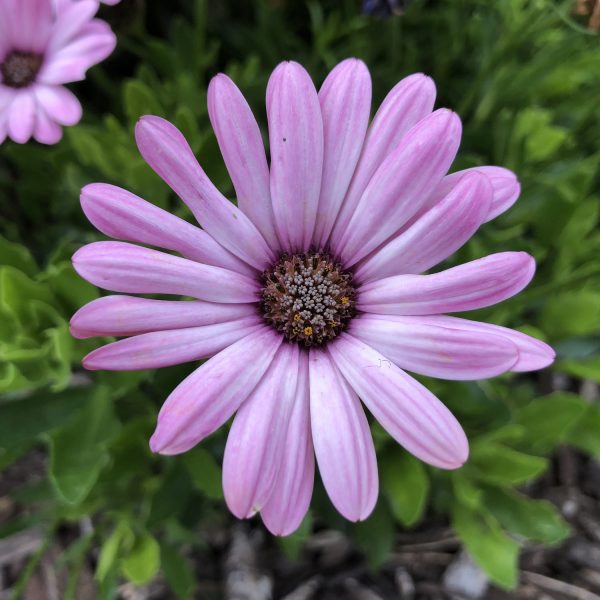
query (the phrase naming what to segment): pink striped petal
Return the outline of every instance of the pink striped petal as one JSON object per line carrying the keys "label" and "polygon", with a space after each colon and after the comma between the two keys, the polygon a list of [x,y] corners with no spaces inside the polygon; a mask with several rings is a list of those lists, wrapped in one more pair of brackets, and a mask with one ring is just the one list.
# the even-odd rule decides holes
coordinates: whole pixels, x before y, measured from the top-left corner
{"label": "pink striped petal", "polygon": [[223,488],[226,502],[231,512],[239,518],[248,518],[261,510],[273,491],[277,478],[286,442],[286,436],[290,414],[295,400],[299,362],[299,346],[291,344],[282,344],[269,368],[248,398],[241,406],[235,418],[228,436],[223,462]]}
{"label": "pink striped petal", "polygon": [[208,90],[208,108],[210,120],[215,133],[226,165],[234,186],[239,208],[249,217],[273,250],[278,250],[279,244],[275,230],[275,225],[270,193],[269,169],[260,130],[249,105],[240,91],[231,79],[222,73],[211,80]]}
{"label": "pink striped petal", "polygon": [[71,319],[70,328],[73,337],[80,339],[98,336],[111,336],[120,337],[136,335],[150,332],[211,325],[240,319],[257,314],[256,304],[221,304],[198,301],[177,301],[157,300],[120,295],[112,295],[99,298],[87,304],[77,311]]}
{"label": "pink striped petal", "polygon": [[524,372],[542,369],[552,364],[555,358],[555,352],[550,346],[540,340],[515,330],[497,325],[442,315],[418,318],[422,321],[432,325],[455,329],[459,331],[476,332],[500,336],[508,340],[517,347],[519,354],[518,362],[512,366],[511,371],[516,372]]}
{"label": "pink striped petal", "polygon": [[445,197],[421,217],[411,226],[383,246],[359,265],[355,272],[356,281],[364,282],[400,274],[423,272],[446,259],[468,241],[485,219],[489,211],[492,195],[492,187],[487,177],[477,172],[473,172],[462,177]]}
{"label": "pink striped petal", "polygon": [[274,261],[275,257],[262,236],[246,215],[222,195],[208,178],[198,163],[190,147],[181,132],[173,125],[160,117],[146,116],[141,118],[136,127],[136,138],[139,150],[146,161],[189,207],[200,224],[213,238],[232,253],[257,269],[262,270]]}
{"label": "pink striped petal", "polygon": [[61,126],[49,118],[45,111],[42,107],[38,106],[35,117],[35,123],[33,135],[35,140],[40,143],[51,145],[58,143],[62,138],[63,133]]}
{"label": "pink striped petal", "polygon": [[54,85],[83,80],[86,72],[90,67],[102,61],[112,53],[116,45],[116,37],[107,23],[98,19],[94,19],[83,27],[76,37],[46,60],[38,75],[38,81],[45,84]]}
{"label": "pink striped petal", "polygon": [[263,325],[258,314],[238,320],[218,324],[163,331],[153,331],[108,344],[89,353],[82,361],[83,366],[89,370],[129,371],[159,368],[207,358],[222,350]]}
{"label": "pink striped petal", "polygon": [[365,315],[355,318],[351,323],[349,333],[378,351],[401,368],[422,375],[452,380],[473,380],[489,378],[511,370],[519,360],[519,353],[516,345],[506,337],[489,332],[453,328],[427,320],[431,317],[383,315]]}
{"label": "pink striped petal", "polygon": [[23,89],[17,94],[12,102],[8,116],[8,133],[12,140],[21,144],[27,142],[33,134],[35,124],[36,110],[35,98],[32,92],[28,89]]}
{"label": "pink striped petal", "polygon": [[468,441],[460,424],[445,406],[423,386],[371,347],[345,333],[327,347],[339,369],[373,415],[390,435],[407,450],[418,458],[434,466],[446,469],[455,469],[463,465],[468,457]]}
{"label": "pink striped petal", "polygon": [[75,37],[87,23],[91,20],[98,10],[98,3],[94,0],[79,0],[76,2],[71,2],[59,10],[52,32],[47,49],[47,52],[51,55],[59,50]]}
{"label": "pink striped petal", "polygon": [[187,258],[210,265],[226,268],[250,276],[256,273],[251,267],[230,253],[221,246],[203,230],[157,207],[127,191],[112,185],[99,183],[85,186],[81,193],[81,204],[84,212],[92,224],[105,235],[119,239],[157,246],[178,252]]}
{"label": "pink striped petal", "polygon": [[317,92],[309,75],[302,66],[294,62],[283,62],[274,70],[268,82],[266,102],[269,132],[271,163],[270,186],[275,222],[279,238],[285,250],[295,252],[308,250],[312,240],[317,212],[323,165],[323,125]]}
{"label": "pink striped petal", "polygon": [[150,441],[150,447],[153,452],[170,455],[184,452],[190,449],[225,423],[253,391],[269,367],[282,340],[280,335],[266,327],[245,337],[210,359],[185,379],[168,397],[159,413],[157,427]]}
{"label": "pink striped petal", "polygon": [[79,122],[82,116],[82,107],[78,100],[72,92],[63,86],[52,86],[41,84],[35,86],[35,95],[39,104],[42,106],[49,118],[62,125],[71,126]]}
{"label": "pink striped petal", "polygon": [[460,121],[457,115],[445,109],[440,109],[418,123],[403,139],[398,147],[384,161],[368,184],[339,244],[338,251],[346,266],[351,266],[367,255],[402,227],[419,209],[427,198],[428,193],[443,177],[452,163],[458,149],[461,133]]}
{"label": "pink striped petal", "polygon": [[338,511],[350,521],[364,520],[370,515],[376,503],[378,494],[378,479],[376,455],[368,422],[358,398],[347,382],[342,376],[325,351],[310,349],[310,406],[312,435],[318,465],[323,483],[332,502]]}
{"label": "pink striped petal", "polygon": [[319,92],[319,99],[322,113],[324,140],[323,173],[316,224],[313,242],[316,247],[324,247],[330,235],[357,164],[363,145],[370,116],[371,98],[371,78],[366,65],[358,59],[347,59],[338,64],[330,73],[324,82]]}
{"label": "pink striped petal", "polygon": [[51,3],[47,0],[20,0],[16,2],[8,3],[4,0],[4,4],[9,4],[5,9],[8,17],[8,27],[13,30],[13,43],[19,49],[43,54],[52,28],[52,19],[53,15]]}
{"label": "pink striped petal", "polygon": [[205,265],[157,251],[122,242],[95,242],[85,246],[76,252],[72,259],[75,270],[85,279],[93,284],[108,290],[127,293],[167,294],[186,295],[213,302],[244,303],[256,301],[258,297],[258,283],[245,276],[219,267]]}
{"label": "pink striped petal", "polygon": [[457,185],[464,175],[474,172],[478,172],[483,174],[489,179],[493,189],[493,194],[492,201],[485,220],[487,222],[495,218],[510,208],[516,201],[520,193],[520,184],[515,174],[511,171],[502,167],[492,166],[480,166],[456,172],[445,177],[428,200],[421,211],[423,213],[435,205]]}
{"label": "pink striped petal", "polygon": [[434,82],[423,74],[414,74],[400,81],[387,95],[376,114],[368,131],[360,157],[347,194],[335,224],[331,240],[331,246],[336,251],[361,197],[372,177],[387,156],[392,153],[409,130],[432,111],[436,95]]}
{"label": "pink striped petal", "polygon": [[406,315],[432,315],[447,312],[468,311],[490,306],[511,297],[521,291],[532,279],[535,269],[535,260],[525,252],[504,252],[487,256],[438,273],[427,275],[400,275],[368,283],[360,288],[357,306],[359,310],[371,313]]}
{"label": "pink striped petal", "polygon": [[299,358],[298,385],[289,420],[285,445],[282,449],[281,463],[276,483],[268,500],[261,511],[261,517],[266,527],[272,534],[283,536],[293,533],[299,526],[307,512],[312,494],[314,482],[314,456],[310,426],[309,388],[308,371],[308,354],[301,351]]}

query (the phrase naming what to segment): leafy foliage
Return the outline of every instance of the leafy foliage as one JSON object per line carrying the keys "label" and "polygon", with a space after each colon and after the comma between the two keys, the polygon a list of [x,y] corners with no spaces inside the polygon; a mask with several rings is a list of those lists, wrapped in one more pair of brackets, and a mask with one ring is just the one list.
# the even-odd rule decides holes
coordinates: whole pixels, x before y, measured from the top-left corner
{"label": "leafy foliage", "polygon": [[[522,294],[500,306],[476,312],[473,317],[517,328],[547,340],[557,348],[558,358],[552,372],[569,376],[575,391],[577,377],[600,381],[600,201],[598,181],[600,118],[592,91],[600,89],[599,42],[569,17],[569,2],[513,0],[414,1],[405,16],[384,21],[359,15],[359,2],[221,2],[218,9],[206,2],[124,3],[117,9],[104,8],[103,16],[118,19],[119,51],[76,89],[86,110],[84,120],[57,147],[2,145],[0,155],[0,466],[6,467],[33,446],[45,445],[50,456],[46,485],[19,494],[19,502],[32,505],[31,518],[3,531],[4,536],[36,519],[53,524],[93,516],[94,532],[74,542],[65,560],[76,566],[92,543],[101,545],[95,577],[103,598],[111,596],[120,576],[143,585],[161,569],[176,595],[190,599],[195,586],[194,577],[178,550],[203,545],[196,531],[206,523],[227,520],[220,488],[220,465],[225,435],[221,430],[184,458],[160,458],[150,454],[147,444],[160,403],[191,367],[175,367],[158,372],[86,374],[79,365],[82,356],[100,342],[72,340],[67,326],[71,313],[100,293],[75,275],[68,257],[81,243],[100,238],[84,220],[77,199],[81,185],[100,180],[119,185],[187,219],[191,216],[137,154],[132,127],[142,114],[164,115],[182,129],[209,176],[230,197],[232,189],[207,118],[206,91],[209,78],[220,69],[230,74],[244,91],[264,127],[264,89],[272,67],[287,57],[304,63],[318,83],[336,62],[351,55],[365,59],[371,70],[376,103],[403,75],[420,70],[433,76],[438,88],[438,104],[457,109],[464,123],[464,142],[455,169],[481,164],[501,164],[518,172],[522,185],[522,197],[512,210],[484,227],[455,258],[456,263],[507,249],[525,249],[536,257],[539,267],[533,284]],[[379,428],[373,427],[380,460],[381,495],[375,514],[363,524],[349,525],[336,516],[321,492],[300,532],[281,545],[293,557],[316,522],[350,532],[375,567],[382,563],[393,543],[395,528],[415,527],[427,512],[449,519],[470,553],[496,584],[510,589],[516,584],[519,547],[529,539],[553,545],[568,536],[569,529],[552,505],[526,497],[516,489],[542,475],[557,444],[568,443],[599,458],[600,410],[575,393],[547,393],[551,371],[540,374],[506,376],[482,383],[426,382],[466,426],[472,445],[471,461],[458,472],[445,473],[421,465],[393,444]]]}

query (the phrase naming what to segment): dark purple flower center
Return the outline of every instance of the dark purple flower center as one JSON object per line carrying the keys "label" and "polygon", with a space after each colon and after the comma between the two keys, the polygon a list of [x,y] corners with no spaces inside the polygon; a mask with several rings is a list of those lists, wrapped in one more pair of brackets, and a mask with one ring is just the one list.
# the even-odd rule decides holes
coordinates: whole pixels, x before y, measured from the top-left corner
{"label": "dark purple flower center", "polygon": [[326,253],[310,252],[305,254],[283,255],[273,267],[263,273],[263,284],[261,310],[266,321],[287,339],[306,347],[323,345],[334,338],[345,329],[356,312],[356,291],[352,284],[352,275],[346,271]]}
{"label": "dark purple flower center", "polygon": [[2,75],[2,83],[7,86],[15,88],[22,88],[31,84],[35,79],[41,67],[43,60],[43,56],[39,54],[14,50],[8,54],[2,63],[0,63],[0,72]]}

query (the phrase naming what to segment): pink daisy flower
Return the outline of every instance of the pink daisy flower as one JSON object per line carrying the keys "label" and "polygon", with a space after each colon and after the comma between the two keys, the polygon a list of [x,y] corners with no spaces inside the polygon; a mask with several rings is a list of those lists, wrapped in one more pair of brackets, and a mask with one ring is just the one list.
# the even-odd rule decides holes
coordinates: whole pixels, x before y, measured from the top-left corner
{"label": "pink daisy flower", "polygon": [[468,460],[468,442],[460,425],[443,403],[405,371],[441,378],[470,380],[545,367],[554,360],[553,350],[540,341],[503,327],[442,315],[493,305],[523,290],[534,274],[534,260],[524,252],[503,252],[432,274],[422,274],[461,247],[481,225],[507,209],[519,195],[519,185],[513,173],[498,167],[471,169],[446,176],[460,145],[461,125],[458,116],[445,108],[432,112],[436,88],[430,78],[418,73],[400,81],[386,97],[369,127],[372,82],[365,64],[351,58],[334,67],[318,93],[306,71],[297,62],[280,63],[269,80],[266,99],[270,147],[269,165],[257,123],[239,88],[223,74],[214,77],[208,91],[208,112],[237,195],[237,207],[228,201],[207,178],[182,134],[162,117],[146,116],[137,124],[136,139],[142,156],[191,209],[202,230],[111,184],[93,184],[82,189],[82,209],[99,230],[112,238],[165,248],[181,257],[125,242],[100,241],[81,248],[72,259],[78,273],[93,284],[120,293],[190,295],[191,301],[157,300],[121,295],[102,297],[79,310],[70,323],[74,337],[126,336],[91,353],[84,360],[85,368],[122,370],[155,368],[212,357],[186,378],[164,402],[150,445],[154,452],[171,455],[188,451],[235,415],[226,446],[223,468],[224,496],[231,511],[241,519],[259,512],[271,533],[286,535],[297,529],[310,504],[316,459],[325,488],[338,511],[353,522],[368,517],[379,495],[376,454],[362,403],[396,441],[415,456],[436,467],[453,470]]}
{"label": "pink daisy flower", "polygon": [[26,143],[32,136],[40,143],[55,144],[62,138],[62,127],[77,124],[83,115],[81,105],[72,92],[65,88],[64,84],[84,79],[88,68],[106,58],[113,51],[117,38],[105,22],[94,18],[99,4],[96,0],[69,1],[56,8],[51,0],[0,0],[0,144],[7,136],[17,143]]}

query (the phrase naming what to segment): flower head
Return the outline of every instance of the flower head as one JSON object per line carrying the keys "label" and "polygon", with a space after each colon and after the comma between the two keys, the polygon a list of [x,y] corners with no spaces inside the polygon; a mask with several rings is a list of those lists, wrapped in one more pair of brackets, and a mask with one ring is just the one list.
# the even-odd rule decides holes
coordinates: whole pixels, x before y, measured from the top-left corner
{"label": "flower head", "polygon": [[105,22],[93,18],[98,8],[97,0],[65,0],[55,7],[53,0],[0,0],[0,143],[8,136],[16,142],[25,143],[33,136],[39,143],[56,144],[62,136],[62,126],[73,125],[80,121],[82,111],[80,102],[63,84],[84,79],[85,73],[89,67],[105,59],[115,47],[116,37]]}
{"label": "flower head", "polygon": [[[83,361],[88,369],[146,369],[208,358],[171,393],[160,412],[151,450],[168,455],[187,451],[234,416],[224,456],[223,479],[226,503],[238,518],[260,513],[271,532],[288,535],[300,524],[311,499],[316,458],[325,488],[337,509],[351,521],[368,517],[379,493],[375,449],[361,401],[395,440],[420,459],[440,468],[455,469],[468,459],[468,443],[462,428],[445,406],[405,371],[436,377],[470,380],[541,368],[553,361],[554,352],[542,342],[506,328],[444,315],[489,306],[520,292],[534,275],[534,260],[524,252],[504,252],[431,274],[423,274],[462,246],[482,224],[506,210],[518,197],[519,185],[514,174],[500,167],[483,167],[446,175],[458,148],[462,128],[458,116],[445,108],[432,112],[436,88],[428,77],[418,74],[403,79],[389,93],[369,126],[371,83],[366,65],[352,58],[337,65],[317,92],[307,72],[294,61],[280,64],[270,78],[266,96],[270,149],[269,165],[256,120],[240,91],[225,74],[214,77],[208,91],[209,116],[237,194],[237,206],[229,202],[206,177],[181,133],[161,117],[143,116],[136,128],[137,144],[144,158],[190,208],[202,230],[123,190],[106,184],[92,184],[82,190],[82,206],[90,221],[106,235],[126,241],[91,243],[74,255],[75,269],[90,282],[118,293],[191,295],[193,301],[155,300],[123,295],[106,296],[83,307],[71,320],[72,333],[77,337],[106,336],[126,337],[92,352]],[[161,246],[177,255],[136,245]]]}

